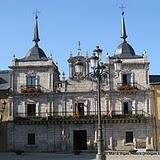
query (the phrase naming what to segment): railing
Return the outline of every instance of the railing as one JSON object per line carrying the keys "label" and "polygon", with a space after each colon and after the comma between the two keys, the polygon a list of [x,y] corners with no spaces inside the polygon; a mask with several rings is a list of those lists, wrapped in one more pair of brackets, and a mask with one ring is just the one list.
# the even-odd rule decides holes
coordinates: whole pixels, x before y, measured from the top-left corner
{"label": "railing", "polygon": [[139,85],[135,82],[131,83],[118,83],[117,88],[118,90],[122,91],[135,90],[141,89],[137,86]]}
{"label": "railing", "polygon": [[117,88],[118,90],[123,91],[136,90],[146,90],[147,88],[141,85],[136,82],[131,82],[127,83],[118,83]]}
{"label": "railing", "polygon": [[48,89],[40,85],[22,85],[20,89],[21,93],[31,94],[36,93],[48,93],[53,91],[55,89]]}
{"label": "railing", "polygon": [[21,93],[42,93],[42,89],[40,85],[22,85],[21,88]]}
{"label": "railing", "polygon": [[[26,113],[17,113],[15,116],[15,120],[39,120],[69,120],[86,119],[97,119],[97,112],[95,111],[91,111],[89,112],[84,112],[84,114],[77,114],[73,112],[56,112],[46,113],[48,112],[35,113],[34,116],[30,116]],[[105,113],[103,110],[102,115],[102,119],[141,119],[147,117],[149,117],[149,115],[147,116],[144,111],[140,110],[133,113],[123,114],[122,111],[113,111],[112,113],[112,117],[110,114],[109,116],[107,110]]]}

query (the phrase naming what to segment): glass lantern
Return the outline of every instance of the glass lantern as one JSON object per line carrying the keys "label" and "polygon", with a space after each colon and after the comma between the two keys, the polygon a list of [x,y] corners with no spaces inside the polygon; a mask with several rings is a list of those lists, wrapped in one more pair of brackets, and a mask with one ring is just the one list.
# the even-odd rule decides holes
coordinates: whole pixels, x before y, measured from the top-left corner
{"label": "glass lantern", "polygon": [[76,74],[80,75],[81,73],[82,75],[83,69],[83,64],[80,60],[79,58],[78,60],[75,64],[75,70]]}
{"label": "glass lantern", "polygon": [[119,58],[118,56],[117,58],[114,62],[114,68],[116,72],[120,72],[122,68],[122,62]]}

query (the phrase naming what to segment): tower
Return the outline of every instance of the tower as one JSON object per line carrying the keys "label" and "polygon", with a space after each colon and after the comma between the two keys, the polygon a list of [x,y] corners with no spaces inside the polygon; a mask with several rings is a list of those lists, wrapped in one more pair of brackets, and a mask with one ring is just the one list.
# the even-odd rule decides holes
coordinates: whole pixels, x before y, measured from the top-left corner
{"label": "tower", "polygon": [[[89,73],[89,64],[88,55],[84,56],[80,54],[83,54],[81,53],[80,40],[78,43],[77,55],[75,56],[70,55],[70,58],[68,59],[69,67],[69,78],[75,80],[81,79],[85,77],[87,78],[86,74],[87,76]],[[82,65],[82,73],[81,75],[77,75],[76,69],[75,65],[76,67],[76,63],[81,63]]]}

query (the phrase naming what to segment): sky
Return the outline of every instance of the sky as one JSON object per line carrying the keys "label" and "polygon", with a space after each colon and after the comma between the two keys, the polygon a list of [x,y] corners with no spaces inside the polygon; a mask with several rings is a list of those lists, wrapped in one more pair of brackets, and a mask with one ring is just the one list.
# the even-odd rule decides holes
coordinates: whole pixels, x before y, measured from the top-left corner
{"label": "sky", "polygon": [[29,49],[33,47],[33,41],[32,43],[34,24],[35,26],[35,14],[36,8],[39,12],[38,17],[40,40],[39,45],[48,56],[52,53],[53,61],[58,64],[58,66],[61,73],[64,71],[68,76],[68,66],[67,59],[69,58],[71,51],[73,56],[77,54],[78,41],[81,42],[82,55],[86,55],[87,52],[90,57],[94,48],[99,45],[103,52],[104,62],[107,51],[111,55],[113,55],[117,47],[120,43],[121,17],[121,11],[120,6],[123,4],[126,8],[124,9],[125,13],[125,19],[127,34],[128,36],[127,41],[135,50],[136,54],[142,55],[145,49],[150,63],[150,74],[160,74],[160,0],[0,0],[0,65],[0,69],[8,69],[8,68],[15,53],[16,58],[23,58],[27,53]]}

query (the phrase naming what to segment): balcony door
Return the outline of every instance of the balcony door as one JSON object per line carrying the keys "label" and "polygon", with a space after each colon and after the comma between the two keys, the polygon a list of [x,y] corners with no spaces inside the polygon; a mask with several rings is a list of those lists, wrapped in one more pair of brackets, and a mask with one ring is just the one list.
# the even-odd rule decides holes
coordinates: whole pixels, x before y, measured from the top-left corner
{"label": "balcony door", "polygon": [[123,112],[124,116],[126,114],[132,114],[132,106],[131,102],[123,102]]}
{"label": "balcony door", "polygon": [[80,116],[84,116],[84,103],[75,103],[75,116],[82,117]]}
{"label": "balcony door", "polygon": [[33,74],[29,74],[31,75],[27,75],[26,79],[27,77],[26,82],[26,86],[30,88],[30,87],[33,88],[37,87],[39,84],[39,77]]}
{"label": "balcony door", "polygon": [[125,85],[131,85],[131,74],[123,74],[122,77],[122,84]]}
{"label": "balcony door", "polygon": [[27,116],[36,116],[36,104],[27,104]]}

